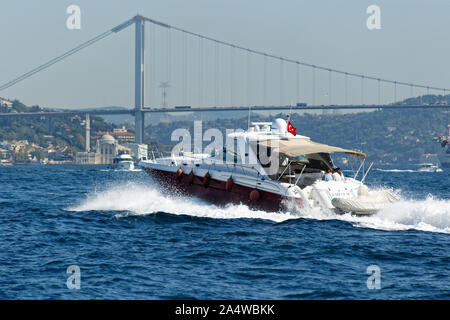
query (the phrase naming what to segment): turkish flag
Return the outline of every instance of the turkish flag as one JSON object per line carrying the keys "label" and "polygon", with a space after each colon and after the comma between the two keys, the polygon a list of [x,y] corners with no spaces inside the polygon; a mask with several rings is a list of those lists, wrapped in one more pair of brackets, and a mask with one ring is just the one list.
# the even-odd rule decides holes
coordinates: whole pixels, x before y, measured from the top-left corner
{"label": "turkish flag", "polygon": [[287,131],[293,135],[296,136],[296,128],[292,125],[290,121],[288,121],[287,127]]}

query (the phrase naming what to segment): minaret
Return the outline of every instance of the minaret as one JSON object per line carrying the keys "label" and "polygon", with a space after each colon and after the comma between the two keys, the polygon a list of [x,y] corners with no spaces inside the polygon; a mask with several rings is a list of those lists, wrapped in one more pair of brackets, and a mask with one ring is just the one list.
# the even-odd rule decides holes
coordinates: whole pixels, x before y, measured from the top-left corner
{"label": "minaret", "polygon": [[86,133],[85,142],[86,152],[90,152],[90,116],[87,112],[86,117],[85,123],[86,129]]}

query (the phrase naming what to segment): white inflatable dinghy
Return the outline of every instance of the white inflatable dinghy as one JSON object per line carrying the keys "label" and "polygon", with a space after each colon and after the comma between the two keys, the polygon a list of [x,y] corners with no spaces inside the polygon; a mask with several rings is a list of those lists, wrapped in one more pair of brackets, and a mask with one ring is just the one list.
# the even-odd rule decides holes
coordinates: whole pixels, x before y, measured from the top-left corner
{"label": "white inflatable dinghy", "polygon": [[373,214],[391,204],[399,200],[388,191],[381,191],[373,192],[369,193],[365,192],[361,192],[358,196],[350,198],[333,198],[331,202],[333,206],[341,211],[345,212],[349,212],[360,215],[368,215]]}

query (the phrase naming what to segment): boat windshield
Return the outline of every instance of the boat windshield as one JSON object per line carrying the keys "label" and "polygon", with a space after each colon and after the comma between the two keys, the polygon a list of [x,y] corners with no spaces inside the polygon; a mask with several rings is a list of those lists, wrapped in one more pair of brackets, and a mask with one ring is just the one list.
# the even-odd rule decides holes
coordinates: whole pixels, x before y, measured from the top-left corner
{"label": "boat windshield", "polygon": [[130,156],[126,157],[120,156],[118,156],[113,159],[113,163],[125,162],[129,162],[133,160],[132,159]]}
{"label": "boat windshield", "polygon": [[[359,152],[326,145],[313,142],[308,139],[293,139],[291,140],[282,140],[272,141],[268,140],[258,143],[255,149],[258,155],[262,145],[266,148],[271,162],[273,161],[273,157],[278,156],[278,169],[267,174],[273,179],[290,182],[294,179],[294,182],[302,172],[302,179],[298,180],[300,185],[308,185],[321,178],[325,170],[335,168],[330,153],[341,152],[365,158],[365,154]],[[270,163],[262,166],[266,168],[271,167]]]}

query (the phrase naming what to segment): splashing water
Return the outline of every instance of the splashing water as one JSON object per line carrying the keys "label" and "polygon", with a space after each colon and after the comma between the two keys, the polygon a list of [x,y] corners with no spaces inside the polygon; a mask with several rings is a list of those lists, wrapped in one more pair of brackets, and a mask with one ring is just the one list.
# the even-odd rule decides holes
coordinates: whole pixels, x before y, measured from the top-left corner
{"label": "splashing water", "polygon": [[93,193],[80,203],[67,209],[71,211],[126,211],[116,214],[118,218],[128,215],[144,215],[162,212],[178,215],[189,215],[199,217],[226,219],[249,218],[270,220],[276,222],[280,222],[290,219],[304,218],[322,220],[339,220],[346,221],[357,227],[371,228],[382,230],[405,230],[412,229],[431,232],[450,233],[450,200],[439,200],[429,196],[424,200],[416,200],[402,199],[377,213],[370,216],[357,216],[349,214],[337,214],[330,210],[313,209],[300,212],[291,211],[287,212],[268,212],[251,210],[247,206],[230,204],[224,207],[216,206],[192,197],[171,196],[165,194],[156,187],[152,185],[130,182],[113,186],[103,191]]}
{"label": "splashing water", "polygon": [[177,215],[189,215],[199,217],[217,218],[221,219],[252,218],[264,219],[280,222],[290,219],[300,218],[289,213],[281,213],[250,210],[246,205],[235,205],[231,204],[224,207],[216,206],[200,200],[196,198],[164,195],[157,187],[129,182],[124,185],[114,186],[107,190],[95,193],[78,205],[67,209],[73,211],[89,211],[93,210],[112,211],[127,211],[127,214],[120,213],[115,217],[120,217],[131,214],[142,215],[164,212]]}
{"label": "splashing water", "polygon": [[376,168],[378,169],[374,169],[374,170],[382,172],[400,173],[412,173],[419,172],[421,171],[409,169],[382,169]]}
{"label": "splashing water", "polygon": [[450,200],[440,200],[434,199],[431,195],[425,200],[402,200],[381,211],[371,220],[361,221],[360,226],[373,227],[378,226],[386,230],[418,229],[417,230],[437,232],[450,233]]}
{"label": "splashing water", "polygon": [[352,223],[356,227],[362,227],[390,231],[415,229],[415,230],[446,233],[450,233],[450,200],[437,200],[430,196],[425,200],[407,200],[403,199],[393,204],[371,216],[357,216],[349,213],[343,214],[336,214],[332,211],[320,210],[312,210],[304,216],[308,218],[322,220],[329,220],[333,219],[345,221]]}

